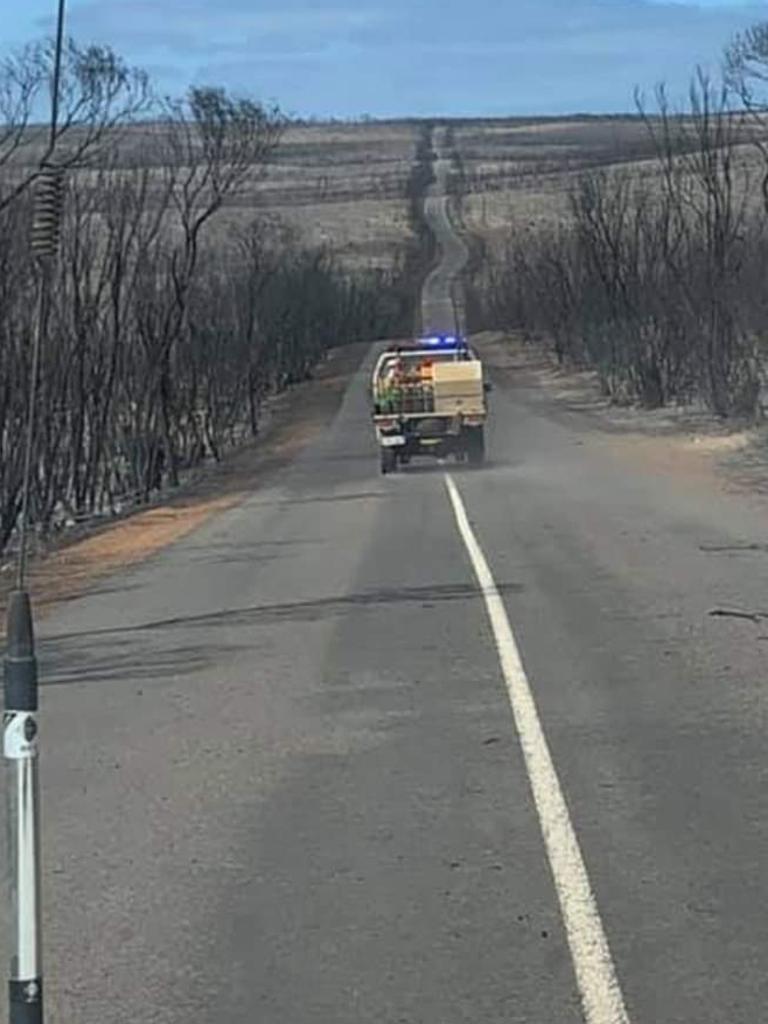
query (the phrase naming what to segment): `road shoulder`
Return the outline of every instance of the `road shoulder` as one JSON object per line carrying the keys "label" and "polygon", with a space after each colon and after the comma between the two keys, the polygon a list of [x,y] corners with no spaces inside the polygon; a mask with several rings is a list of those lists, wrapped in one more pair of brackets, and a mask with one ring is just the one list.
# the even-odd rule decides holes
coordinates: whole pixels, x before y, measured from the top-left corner
{"label": "road shoulder", "polygon": [[[238,505],[288,463],[332,423],[346,391],[371,346],[367,342],[334,348],[317,370],[312,380],[289,389],[273,403],[268,429],[263,436],[231,453],[220,463],[210,467],[172,496],[167,496],[147,508],[117,520],[87,525],[51,544],[31,564],[30,585],[38,618],[63,602],[78,597],[113,573],[137,564],[198,529],[214,517]],[[14,585],[14,563],[8,562],[0,570],[0,637],[4,632],[6,598]]]}
{"label": "road shoulder", "polygon": [[560,366],[542,342],[527,342],[515,333],[485,332],[473,336],[472,341],[496,382],[515,393],[515,397],[536,412],[578,432],[592,446],[601,447],[635,463],[640,470],[674,478],[680,485],[722,494],[738,494],[764,505],[768,500],[768,427],[722,422],[700,405],[648,409],[614,404],[602,394],[596,373]]}

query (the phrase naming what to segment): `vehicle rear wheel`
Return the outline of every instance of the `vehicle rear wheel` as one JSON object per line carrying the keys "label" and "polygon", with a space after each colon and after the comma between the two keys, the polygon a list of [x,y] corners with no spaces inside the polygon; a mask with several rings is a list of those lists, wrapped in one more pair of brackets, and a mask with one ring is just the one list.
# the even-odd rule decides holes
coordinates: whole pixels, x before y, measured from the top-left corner
{"label": "vehicle rear wheel", "polygon": [[386,475],[395,471],[397,467],[397,459],[396,452],[390,448],[381,448],[381,472]]}
{"label": "vehicle rear wheel", "polygon": [[466,451],[469,463],[473,465],[479,465],[483,463],[485,458],[485,452],[484,431],[483,427],[477,427],[466,430]]}

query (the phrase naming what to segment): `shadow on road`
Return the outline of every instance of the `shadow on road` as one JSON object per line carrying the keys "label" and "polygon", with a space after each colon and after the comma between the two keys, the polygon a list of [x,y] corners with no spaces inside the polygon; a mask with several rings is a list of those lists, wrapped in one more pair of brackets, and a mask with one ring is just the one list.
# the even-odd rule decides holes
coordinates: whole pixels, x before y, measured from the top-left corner
{"label": "shadow on road", "polygon": [[469,475],[476,475],[485,471],[489,471],[511,466],[513,463],[496,460],[486,460],[483,464],[475,466],[454,462],[449,463],[431,462],[422,462],[412,463],[397,470],[397,474],[410,475],[450,474],[454,476]]}

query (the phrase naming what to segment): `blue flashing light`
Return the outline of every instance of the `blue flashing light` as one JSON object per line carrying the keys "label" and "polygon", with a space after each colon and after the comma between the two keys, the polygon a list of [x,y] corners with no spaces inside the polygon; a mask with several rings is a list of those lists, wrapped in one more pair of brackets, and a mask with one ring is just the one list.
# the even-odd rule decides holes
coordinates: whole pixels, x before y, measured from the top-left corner
{"label": "blue flashing light", "polygon": [[435,335],[420,340],[420,343],[428,347],[432,347],[449,349],[466,348],[466,343],[463,339],[453,335]]}

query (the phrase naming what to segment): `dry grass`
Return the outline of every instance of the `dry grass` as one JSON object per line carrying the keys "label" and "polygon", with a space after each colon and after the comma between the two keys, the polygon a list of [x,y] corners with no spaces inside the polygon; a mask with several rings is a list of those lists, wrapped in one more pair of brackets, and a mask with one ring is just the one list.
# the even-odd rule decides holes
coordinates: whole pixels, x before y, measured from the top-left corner
{"label": "dry grass", "polygon": [[[224,239],[233,225],[246,223],[256,214],[280,217],[306,243],[328,245],[345,265],[388,267],[409,234],[405,189],[422,128],[418,121],[296,124],[289,126],[267,172],[247,183],[213,228]],[[567,215],[567,195],[579,174],[590,167],[631,168],[653,179],[653,141],[640,118],[617,117],[575,118],[456,121],[453,125],[454,143],[468,176],[470,192],[463,205],[466,228],[494,245],[500,244],[510,229],[533,230],[562,221]],[[127,165],[159,159],[161,151],[153,137],[157,128],[147,124],[124,131],[120,148]]]}
{"label": "dry grass", "polygon": [[415,125],[404,123],[375,123],[348,125],[304,125],[290,127],[265,178],[238,200],[237,214],[241,217],[260,210],[275,215],[296,230],[300,238],[309,244],[329,246],[346,265],[384,267],[390,266],[409,234],[405,188],[415,153],[418,134]]}
{"label": "dry grass", "polygon": [[250,205],[246,202],[225,210],[213,229],[224,238],[231,237],[231,226],[246,224],[253,215],[265,215],[276,218],[295,233],[298,240],[307,246],[329,248],[342,264],[357,269],[391,267],[410,234],[406,203],[402,200],[361,198],[355,200],[318,202],[314,204]]}
{"label": "dry grass", "polygon": [[[390,267],[409,235],[406,188],[417,147],[420,126],[414,122],[374,122],[361,124],[297,124],[289,127],[265,172],[259,169],[209,227],[216,241],[228,239],[233,225],[245,225],[256,216],[276,217],[297,232],[299,242],[330,247],[344,266]],[[115,178],[138,166],[153,168],[162,177],[164,153],[157,125],[143,124],[120,129],[117,165],[112,174]],[[34,163],[38,149],[33,145],[22,148],[4,173],[9,182]],[[80,180],[93,188],[99,175],[92,169],[84,168],[77,172]],[[162,192],[158,179],[158,197]]]}
{"label": "dry grass", "polygon": [[653,152],[647,131],[639,121],[631,119],[583,120],[568,119],[560,121],[467,123],[454,131],[455,146],[469,184],[469,192],[463,203],[463,219],[468,231],[482,238],[492,251],[502,247],[511,231],[535,233],[564,221],[568,215],[568,194],[579,174],[589,167],[623,165],[630,161],[646,160]]}
{"label": "dry grass", "polygon": [[[598,168],[616,172],[629,169],[652,188],[660,178],[654,158],[654,142],[646,125],[638,118],[571,118],[562,120],[491,122],[468,122],[454,130],[455,144],[469,182],[469,193],[463,203],[463,218],[468,231],[484,239],[492,251],[501,247],[512,231],[518,233],[533,232],[562,223],[569,217],[568,196],[579,176],[587,170]],[[754,150],[745,143],[738,160],[751,178],[747,188],[757,204],[760,200],[758,177],[760,169]]]}

